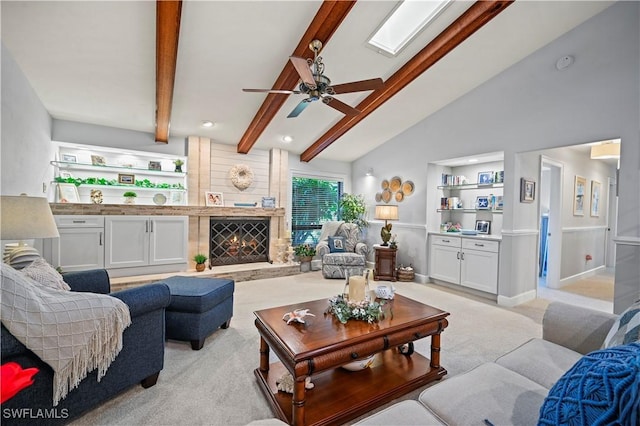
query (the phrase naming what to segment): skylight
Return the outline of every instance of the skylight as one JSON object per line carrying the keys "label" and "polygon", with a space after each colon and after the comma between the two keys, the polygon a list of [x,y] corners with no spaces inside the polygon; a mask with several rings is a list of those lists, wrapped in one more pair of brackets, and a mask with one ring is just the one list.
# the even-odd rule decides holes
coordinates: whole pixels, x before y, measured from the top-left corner
{"label": "skylight", "polygon": [[447,7],[452,0],[430,1],[410,0],[406,0],[399,3],[376,30],[373,35],[367,42],[369,45],[380,53],[389,56],[395,56],[399,54],[405,46],[423,30],[430,22],[436,18],[439,13]]}

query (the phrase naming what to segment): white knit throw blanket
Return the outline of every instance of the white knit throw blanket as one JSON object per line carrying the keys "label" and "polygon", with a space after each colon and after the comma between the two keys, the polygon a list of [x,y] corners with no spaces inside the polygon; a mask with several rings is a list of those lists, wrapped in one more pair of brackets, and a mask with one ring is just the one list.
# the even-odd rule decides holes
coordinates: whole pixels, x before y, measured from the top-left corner
{"label": "white knit throw blanket", "polygon": [[16,338],[52,368],[54,372],[53,383],[53,406],[55,406],[93,370],[98,368],[98,382],[105,375],[108,368],[122,348],[122,333],[131,322],[128,306],[119,299],[106,295],[90,293],[85,293],[54,289],[38,283],[3,263],[1,267],[1,310],[0,314],[2,323]]}
{"label": "white knit throw blanket", "polygon": [[328,236],[335,236],[339,229],[344,223],[344,221],[329,221],[331,222],[326,222],[323,226],[320,238],[319,237],[318,243],[325,241],[328,241]]}

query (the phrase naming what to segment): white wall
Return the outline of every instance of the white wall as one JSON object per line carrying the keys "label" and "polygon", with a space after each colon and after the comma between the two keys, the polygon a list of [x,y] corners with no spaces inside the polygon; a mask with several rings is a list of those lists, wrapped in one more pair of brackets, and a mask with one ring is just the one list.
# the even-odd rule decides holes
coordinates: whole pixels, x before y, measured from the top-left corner
{"label": "white wall", "polygon": [[43,183],[48,187],[53,178],[53,168],[49,163],[54,157],[54,148],[51,142],[51,133],[52,119],[19,67],[3,44],[1,50],[2,71],[1,80],[2,99],[1,104],[1,117],[2,121],[0,153],[1,160],[0,191],[1,195],[18,195],[22,193],[32,196],[47,197],[48,189],[43,190]]}
{"label": "white wall", "polygon": [[[418,184],[420,203],[403,206],[400,213],[401,220],[418,226],[427,223],[427,216],[433,214],[426,206],[425,187],[438,185],[426,179],[426,163],[485,152],[505,151],[505,187],[499,294],[504,298],[512,299],[536,289],[536,256],[538,219],[537,205],[518,203],[520,177],[538,176],[539,165],[519,164],[514,154],[520,152],[566,146],[618,137],[622,139],[618,228],[619,244],[625,243],[625,248],[618,251],[616,270],[616,291],[614,309],[618,312],[640,296],[640,285],[637,278],[640,261],[640,200],[638,188],[640,164],[639,99],[640,51],[638,43],[640,4],[636,2],[619,2],[556,40],[355,162],[353,166],[353,176],[362,175],[371,164],[383,175],[410,174]],[[426,240],[414,248],[420,252],[415,272],[426,274]],[[577,58],[571,67],[561,72],[555,69],[556,60],[567,53]],[[362,192],[368,197],[374,196],[367,188],[354,178],[355,192]]]}

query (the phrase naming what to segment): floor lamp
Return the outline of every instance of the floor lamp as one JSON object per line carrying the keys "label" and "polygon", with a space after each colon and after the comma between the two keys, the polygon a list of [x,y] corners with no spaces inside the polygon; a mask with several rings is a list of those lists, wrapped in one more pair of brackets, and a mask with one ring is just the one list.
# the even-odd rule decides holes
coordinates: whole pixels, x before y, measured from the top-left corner
{"label": "floor lamp", "polygon": [[398,205],[376,205],[375,210],[375,219],[380,220],[385,220],[385,224],[381,230],[381,237],[383,241],[382,246],[388,246],[388,243],[391,237],[391,233],[392,225],[386,221],[390,220],[398,220]]}
{"label": "floor lamp", "polygon": [[19,240],[18,244],[7,244],[4,252],[3,261],[16,269],[22,269],[41,256],[36,249],[27,245],[23,240],[60,237],[59,235],[51,209],[46,198],[21,195],[19,196],[0,196],[0,240]]}

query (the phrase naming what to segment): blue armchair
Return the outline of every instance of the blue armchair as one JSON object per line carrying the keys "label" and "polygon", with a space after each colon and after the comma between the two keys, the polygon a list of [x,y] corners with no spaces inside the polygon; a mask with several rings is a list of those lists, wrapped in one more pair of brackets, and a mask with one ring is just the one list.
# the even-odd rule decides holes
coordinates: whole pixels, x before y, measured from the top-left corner
{"label": "blue armchair", "polygon": [[[55,407],[52,406],[52,384],[53,372],[50,367],[24,346],[3,325],[1,329],[1,351],[2,363],[15,362],[24,368],[37,367],[40,371],[33,377],[34,384],[24,389],[11,399],[2,404],[2,425],[17,424],[64,424],[137,383],[147,388],[155,384],[163,367],[165,338],[165,309],[170,303],[170,289],[164,284],[151,284],[110,294],[124,301],[129,307],[132,323],[123,333],[123,348],[111,365],[102,380],[97,383],[97,371],[93,371]],[[101,293],[106,294],[110,292],[110,281],[106,270],[91,270],[93,271],[72,272],[64,274],[64,279],[74,291]]]}

